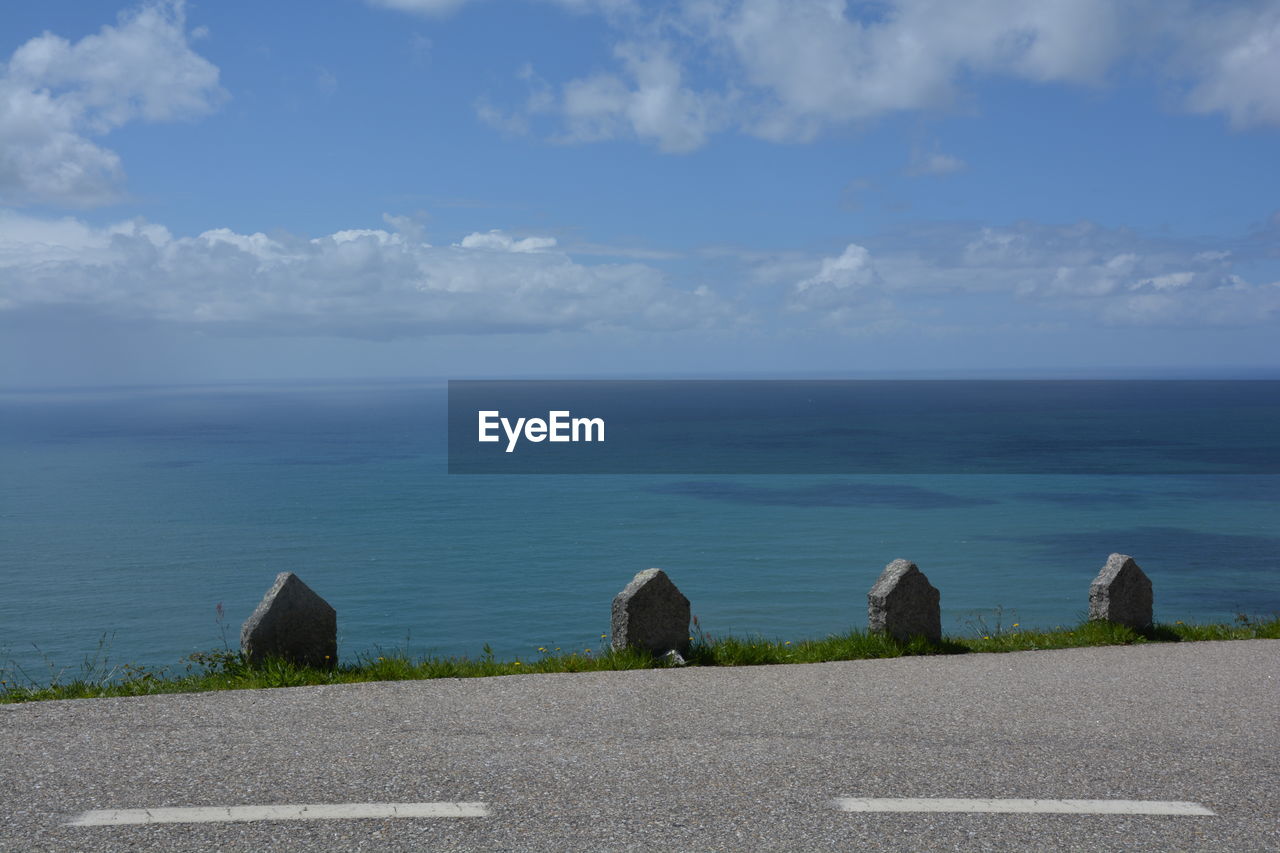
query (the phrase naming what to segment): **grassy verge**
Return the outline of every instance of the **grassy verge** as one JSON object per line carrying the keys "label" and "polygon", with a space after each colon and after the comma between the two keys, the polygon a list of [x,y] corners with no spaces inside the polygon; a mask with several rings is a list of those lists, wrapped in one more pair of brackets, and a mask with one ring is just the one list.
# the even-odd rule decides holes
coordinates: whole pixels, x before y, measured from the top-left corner
{"label": "grassy verge", "polygon": [[[499,676],[526,673],[554,673],[659,668],[672,665],[643,652],[602,650],[565,653],[540,647],[530,659],[496,660],[487,647],[479,658],[412,658],[403,654],[365,654],[331,669],[311,669],[277,661],[250,667],[236,652],[220,651],[191,655],[180,670],[128,667],[98,673],[88,662],[75,677],[55,676],[51,684],[16,683],[14,674],[0,671],[0,702],[144,695],[382,681]],[[1108,623],[1093,622],[1047,631],[1022,631],[1016,623],[1011,628],[963,637],[947,637],[939,644],[919,639],[903,644],[883,636],[857,632],[798,642],[698,635],[686,660],[692,666],[733,666],[855,660],[919,655],[1014,651],[1205,640],[1280,639],[1280,617],[1258,621],[1241,616],[1234,625],[1161,624],[1141,632]]]}

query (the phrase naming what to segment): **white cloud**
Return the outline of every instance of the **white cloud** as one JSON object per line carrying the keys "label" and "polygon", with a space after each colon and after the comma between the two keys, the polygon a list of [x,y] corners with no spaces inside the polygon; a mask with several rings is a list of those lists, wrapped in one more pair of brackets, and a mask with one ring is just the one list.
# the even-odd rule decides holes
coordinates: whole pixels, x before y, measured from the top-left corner
{"label": "white cloud", "polygon": [[645,0],[549,0],[553,4],[574,12],[581,13],[597,12],[608,15],[636,14],[641,10]]}
{"label": "white cloud", "polygon": [[472,0],[367,0],[371,5],[384,7],[396,10],[430,16],[444,15],[453,12]]}
{"label": "white cloud", "polygon": [[719,123],[720,96],[695,91],[683,84],[681,67],[662,46],[628,42],[614,49],[625,70],[625,78],[604,74],[571,81],[565,85],[560,108],[567,125],[566,141],[594,141],[632,135],[643,140],[656,142],[660,150],[671,153],[684,153],[702,146]]}
{"label": "white cloud", "polygon": [[197,117],[214,109],[227,96],[218,83],[219,70],[189,48],[182,0],[148,3],[120,16],[117,25],[107,27],[74,43],[48,32],[21,45],[0,72],[0,202],[11,204],[34,202],[87,206],[111,201],[117,194],[124,175],[118,155],[88,139],[134,120],[164,121]]}
{"label": "white cloud", "polygon": [[[822,324],[867,334],[888,332],[902,322],[895,305],[886,293],[880,276],[867,249],[859,244],[849,244],[839,256],[822,258],[816,273],[795,283],[791,289],[789,305],[792,311],[817,312]],[[774,270],[784,269],[774,264]]]}
{"label": "white cloud", "polygon": [[847,294],[880,285],[880,278],[871,261],[870,253],[862,246],[850,243],[839,256],[823,258],[818,272],[812,276],[798,282],[795,286],[795,294],[807,304],[818,304],[829,301],[834,298],[838,300]]}
{"label": "white cloud", "polygon": [[60,307],[89,308],[115,316],[200,325],[212,330],[263,335],[327,334],[378,339],[439,333],[529,332],[610,328],[673,329],[712,326],[732,318],[732,310],[706,287],[687,292],[670,286],[661,272],[642,263],[582,265],[556,248],[552,238],[528,237],[517,240],[499,231],[470,235],[456,246],[436,247],[417,239],[410,229],[393,233],[379,229],[349,229],[313,239],[240,233],[222,227],[191,237],[175,237],[162,227],[134,221],[99,229],[74,219],[43,219],[0,211],[0,311]]}
{"label": "white cloud", "polygon": [[936,151],[929,153],[915,149],[912,154],[905,173],[910,176],[941,176],[962,171],[967,168],[967,164],[959,158]]}
{"label": "white cloud", "polygon": [[535,72],[531,64],[525,63],[518,70],[514,77],[524,83],[528,91],[525,103],[521,109],[506,112],[495,107],[486,96],[481,96],[475,103],[475,108],[478,118],[486,124],[508,135],[521,136],[528,134],[530,130],[529,117],[555,111],[555,97],[549,84]]}
{"label": "white cloud", "polygon": [[86,207],[112,200],[123,177],[123,171],[118,155],[93,143],[77,132],[75,115],[72,111],[58,104],[46,93],[25,91],[0,79],[0,200],[11,204],[45,201]]}
{"label": "white cloud", "polygon": [[476,102],[474,106],[478,118],[485,124],[509,136],[525,136],[529,131],[529,124],[526,118],[519,113],[507,113],[497,108],[485,97],[481,97]]}
{"label": "white cloud", "polygon": [[1206,113],[1223,112],[1236,128],[1280,125],[1280,5],[1273,3],[1257,3],[1234,8],[1215,7],[1196,17],[1194,29],[1188,28],[1186,44],[1182,48],[1182,68],[1192,82],[1187,97],[1187,105],[1192,111]]}
{"label": "white cloud", "polygon": [[[1185,91],[1184,107],[1192,112],[1223,113],[1238,127],[1280,123],[1280,5],[1260,0],[1241,0],[1232,4],[1148,0],[1119,4],[1106,0],[972,0],[896,0],[853,6],[839,0],[695,0],[651,6],[561,1],[560,6],[599,13],[618,32],[617,69],[570,79],[557,87],[551,103],[517,110],[516,115],[557,114],[565,126],[558,139],[586,142],[632,136],[653,142],[665,152],[682,153],[701,147],[713,133],[731,128],[775,141],[807,141],[829,126],[860,122],[903,111],[953,110],[965,104],[967,84],[979,78],[997,76],[1047,84],[1104,86],[1111,75],[1137,68]],[[941,174],[964,165],[952,156],[924,155],[916,174]],[[508,127],[515,119],[485,104],[488,121]],[[682,60],[687,56],[700,57],[696,70]]]}
{"label": "white cloud", "polygon": [[464,237],[460,244],[460,248],[475,249],[485,249],[499,251],[521,253],[532,253],[554,248],[557,242],[554,238],[532,237],[515,240],[502,231],[494,229],[486,233],[473,233]]}

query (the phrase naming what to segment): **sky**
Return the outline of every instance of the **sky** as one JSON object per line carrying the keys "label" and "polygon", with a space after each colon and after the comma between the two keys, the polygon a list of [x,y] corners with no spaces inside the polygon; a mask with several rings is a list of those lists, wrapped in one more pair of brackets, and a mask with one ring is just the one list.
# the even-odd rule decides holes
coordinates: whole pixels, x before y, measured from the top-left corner
{"label": "sky", "polygon": [[394,377],[981,375],[1280,375],[1280,2],[919,0],[848,3],[831,0],[374,0],[114,3],[43,0],[0,10],[0,388]]}

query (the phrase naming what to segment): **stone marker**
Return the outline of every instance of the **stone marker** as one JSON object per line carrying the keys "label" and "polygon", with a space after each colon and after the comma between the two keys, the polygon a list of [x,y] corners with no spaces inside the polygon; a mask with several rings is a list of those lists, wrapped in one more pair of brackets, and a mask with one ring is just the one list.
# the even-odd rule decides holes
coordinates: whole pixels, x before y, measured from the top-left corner
{"label": "stone marker", "polygon": [[1131,557],[1123,554],[1113,553],[1090,586],[1089,599],[1089,620],[1104,620],[1139,629],[1150,627],[1153,622],[1153,593],[1151,581]]}
{"label": "stone marker", "polygon": [[941,641],[940,593],[914,563],[898,558],[887,565],[868,594],[868,619],[870,631],[888,634],[901,641],[907,641],[916,636],[923,636],[934,642]]}
{"label": "stone marker", "polygon": [[267,658],[281,658],[296,664],[321,668],[334,666],[337,660],[336,611],[291,572],[281,572],[253,613],[243,626],[241,633],[241,650],[250,661],[258,663]]}
{"label": "stone marker", "polygon": [[634,646],[660,655],[672,650],[683,653],[689,649],[690,603],[661,569],[651,568],[637,574],[612,601],[612,647],[615,651]]}

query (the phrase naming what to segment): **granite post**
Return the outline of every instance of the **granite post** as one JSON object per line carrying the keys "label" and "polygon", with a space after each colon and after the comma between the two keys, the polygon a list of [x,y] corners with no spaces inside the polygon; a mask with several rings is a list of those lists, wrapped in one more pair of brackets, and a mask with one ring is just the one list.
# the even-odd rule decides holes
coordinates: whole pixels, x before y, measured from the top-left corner
{"label": "granite post", "polygon": [[661,569],[652,568],[636,574],[629,584],[613,599],[611,611],[612,648],[618,651],[629,647],[644,649],[656,654],[662,654],[674,650],[678,653],[688,652],[689,645],[690,603]]}
{"label": "granite post", "polygon": [[933,642],[941,642],[940,593],[914,563],[898,558],[887,565],[868,594],[868,622],[870,632],[885,633],[904,642],[921,635]]}
{"label": "granite post", "polygon": [[1128,555],[1113,553],[1091,584],[1089,595],[1089,620],[1105,620],[1138,629],[1149,628],[1153,623],[1153,591],[1151,581],[1134,560]]}
{"label": "granite post", "polygon": [[259,663],[268,658],[280,658],[297,665],[321,668],[333,667],[337,663],[336,611],[292,572],[281,572],[253,613],[243,625],[241,633],[241,651],[252,663]]}

